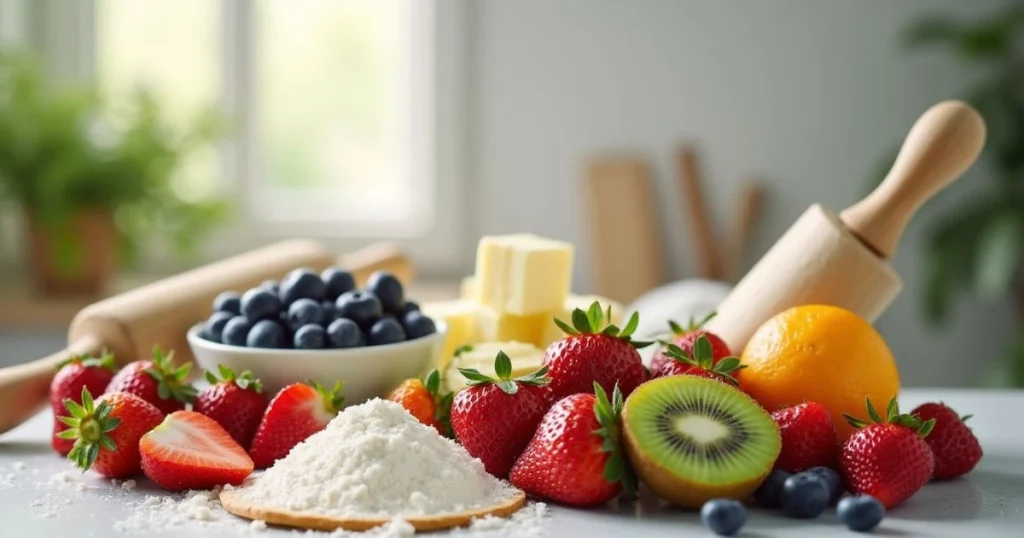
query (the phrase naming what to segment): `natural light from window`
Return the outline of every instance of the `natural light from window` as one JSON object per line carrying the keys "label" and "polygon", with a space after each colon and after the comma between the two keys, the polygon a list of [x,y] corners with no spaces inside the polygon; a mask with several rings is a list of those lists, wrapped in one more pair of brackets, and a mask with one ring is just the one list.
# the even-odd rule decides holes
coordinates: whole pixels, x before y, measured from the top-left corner
{"label": "natural light from window", "polygon": [[[223,157],[240,159],[234,166],[216,166],[217,156],[200,159],[186,167],[180,184],[193,193],[210,192],[222,185],[235,190],[249,221],[308,223],[342,234],[385,228],[422,228],[431,211],[431,176],[419,167],[415,152],[424,150],[415,107],[431,105],[418,95],[413,57],[422,59],[417,47],[413,0],[224,0],[97,0],[97,68],[104,87],[122,93],[141,83],[153,88],[168,104],[167,114],[180,120],[206,102],[238,103],[232,117],[243,129],[235,134],[237,146]],[[237,170],[238,177],[223,177],[222,170]],[[245,70],[230,62],[245,63]]]}

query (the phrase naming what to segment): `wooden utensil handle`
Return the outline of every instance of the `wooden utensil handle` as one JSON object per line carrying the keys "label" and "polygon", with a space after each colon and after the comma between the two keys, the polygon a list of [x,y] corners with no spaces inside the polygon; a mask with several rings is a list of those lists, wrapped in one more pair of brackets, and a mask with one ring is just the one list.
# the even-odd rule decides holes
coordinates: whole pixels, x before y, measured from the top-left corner
{"label": "wooden utensil handle", "polygon": [[90,336],[81,339],[59,352],[44,358],[20,365],[0,369],[0,434],[20,424],[36,413],[47,399],[50,383],[61,362],[75,355],[85,354],[94,356],[102,351],[102,342],[97,338]]}
{"label": "wooden utensil handle", "polygon": [[917,120],[908,134],[890,171],[880,185],[863,200],[840,213],[841,220],[861,241],[883,258],[891,258],[895,253],[898,242],[909,220],[922,204],[961,175],[978,157],[985,143],[986,129],[984,121],[977,111],[962,101],[950,100],[934,105]]}

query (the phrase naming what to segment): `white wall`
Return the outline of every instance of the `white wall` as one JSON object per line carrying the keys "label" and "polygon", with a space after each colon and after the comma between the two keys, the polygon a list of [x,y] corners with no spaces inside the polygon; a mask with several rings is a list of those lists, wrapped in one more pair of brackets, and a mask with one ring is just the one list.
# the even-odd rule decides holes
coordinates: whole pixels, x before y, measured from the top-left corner
{"label": "white wall", "polygon": [[[983,12],[1001,3],[992,0],[836,1],[643,0],[627,2],[608,0],[494,0],[474,3],[473,106],[472,136],[476,145],[470,176],[475,179],[479,233],[531,231],[576,242],[580,247],[576,289],[587,289],[586,248],[578,189],[583,158],[602,150],[633,150],[651,155],[663,193],[662,208],[674,276],[691,275],[685,222],[676,207],[670,181],[673,145],[687,138],[700,143],[710,200],[720,222],[730,213],[741,180],[752,171],[770,181],[770,197],[750,258],[759,257],[807,206],[816,201],[839,210],[863,194],[866,178],[882,154],[901,139],[918,115],[934,102],[957,95],[969,80],[970,71],[943,52],[898,54],[897,31],[924,9],[964,14]],[[960,310],[951,329],[931,334],[920,321],[921,243],[924,225],[948,197],[928,206],[911,226],[894,263],[908,284],[903,294],[878,324],[897,356],[907,385],[956,385],[978,381],[979,368],[1006,346],[1011,325],[1006,309],[970,304]],[[965,192],[986,179],[983,170],[974,170],[954,189]]]}

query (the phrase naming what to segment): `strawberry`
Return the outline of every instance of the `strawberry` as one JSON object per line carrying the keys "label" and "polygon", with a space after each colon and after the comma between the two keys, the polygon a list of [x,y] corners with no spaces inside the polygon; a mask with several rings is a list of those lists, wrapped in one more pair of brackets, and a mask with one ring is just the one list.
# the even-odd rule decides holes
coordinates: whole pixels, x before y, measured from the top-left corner
{"label": "strawberry", "polygon": [[558,401],[543,417],[535,434],[511,470],[509,477],[511,483],[531,495],[572,506],[586,507],[602,504],[614,498],[624,490],[630,494],[635,493],[635,478],[622,452],[619,419],[623,405],[623,395],[616,386],[610,402],[601,384],[594,382],[594,393],[578,393]]}
{"label": "strawberry", "polygon": [[689,351],[671,343],[666,344],[665,355],[671,362],[663,363],[656,377],[661,377],[673,375],[691,375],[723,381],[736,386],[738,382],[735,376],[746,366],[741,365],[738,357],[725,357],[715,358],[711,339],[705,334],[699,334],[691,346]]}
{"label": "strawberry", "polygon": [[780,469],[790,473],[798,473],[813,467],[820,466],[834,469],[838,466],[839,444],[837,434],[830,414],[825,406],[817,402],[807,402],[773,412],[772,417],[779,426],[782,440],[781,452],[775,464],[775,469]]}
{"label": "strawberry", "polygon": [[164,415],[155,406],[134,395],[120,392],[106,393],[94,401],[89,389],[83,387],[79,404],[69,398],[64,401],[69,415],[59,418],[69,428],[57,435],[61,438],[75,441],[67,458],[84,470],[90,469],[108,478],[125,478],[140,471],[139,438],[160,423]]}
{"label": "strawberry", "polygon": [[651,344],[630,339],[639,322],[638,314],[634,312],[624,328],[620,329],[614,325],[604,325],[604,320],[611,320],[611,309],[604,313],[599,303],[595,301],[586,312],[576,308],[572,314],[572,327],[557,319],[553,320],[567,336],[549,346],[545,352],[544,363],[549,369],[552,402],[576,393],[590,393],[593,383],[597,382],[609,393],[617,383],[624,396],[628,396],[634,389],[647,379],[647,373],[637,349]]}
{"label": "strawberry", "polygon": [[441,394],[441,380],[439,372],[434,368],[424,380],[413,378],[405,380],[387,395],[387,399],[400,404],[423,424],[433,427],[443,436],[452,437],[450,414],[454,393]]}
{"label": "strawberry", "polygon": [[259,379],[253,378],[251,372],[245,371],[238,375],[225,365],[218,365],[219,376],[208,370],[205,375],[210,385],[202,390],[197,396],[193,405],[193,410],[211,418],[227,430],[231,437],[243,447],[249,447],[268,404],[268,400],[262,391],[262,385]]}
{"label": "strawberry", "polygon": [[529,442],[549,406],[549,393],[546,386],[550,381],[546,366],[526,376],[511,378],[512,367],[510,358],[500,350],[495,357],[495,371],[498,379],[491,378],[474,369],[458,369],[467,380],[467,386],[455,395],[451,411],[452,426],[457,439],[471,455],[481,460],[489,473],[499,478],[505,478],[517,458]]}
{"label": "strawberry", "polygon": [[667,353],[668,343],[671,343],[686,351],[687,356],[692,354],[692,349],[698,337],[702,335],[706,336],[712,345],[712,356],[715,362],[732,355],[728,345],[718,336],[702,328],[717,314],[713,312],[701,320],[697,321],[691,318],[687,326],[683,327],[673,320],[668,321],[670,332],[673,338],[671,342],[662,342],[662,347],[652,357],[650,368],[652,378],[677,374],[663,372],[663,368],[671,366],[675,362]]}
{"label": "strawberry", "polygon": [[984,455],[979,442],[965,422],[971,415],[961,417],[952,409],[942,403],[925,403],[914,409],[911,414],[922,421],[935,420],[935,426],[925,440],[930,447],[935,460],[933,479],[946,479],[964,475],[971,471]]}
{"label": "strawberry", "polygon": [[173,350],[165,355],[158,346],[155,346],[152,360],[135,361],[127,365],[117,373],[106,388],[106,392],[126,392],[137,396],[153,404],[165,414],[183,409],[185,404],[192,402],[196,394],[195,388],[185,382],[191,368],[190,362],[176,368],[172,364]]}
{"label": "strawberry", "polygon": [[181,491],[195,489],[209,489],[223,484],[239,485],[253,470],[253,462],[243,449],[221,425],[211,418],[193,411],[177,411],[166,416],[161,423],[142,437],[138,444],[142,469],[147,477],[168,491]]}
{"label": "strawberry", "polygon": [[888,405],[886,419],[882,421],[868,398],[867,409],[872,424],[848,415],[844,415],[850,424],[859,429],[843,444],[840,456],[841,472],[851,492],[870,495],[876,498],[888,509],[907,500],[931,479],[934,468],[934,459],[930,448],[924,440],[937,422],[933,419],[923,421],[913,415],[900,413],[894,397]]}
{"label": "strawberry", "polygon": [[83,387],[93,394],[102,394],[116,372],[113,355],[105,352],[99,357],[75,356],[62,362],[50,385],[50,402],[54,417],[51,447],[62,456],[67,456],[75,445],[72,440],[59,437],[58,434],[68,428],[58,418],[68,415],[64,402],[69,399],[78,404],[82,404],[81,397]]}
{"label": "strawberry", "polygon": [[282,388],[270,402],[257,429],[249,450],[249,453],[257,469],[267,468],[286,455],[293,447],[324,428],[337,415],[345,400],[341,394],[343,383],[338,381],[332,390],[315,383],[295,383]]}

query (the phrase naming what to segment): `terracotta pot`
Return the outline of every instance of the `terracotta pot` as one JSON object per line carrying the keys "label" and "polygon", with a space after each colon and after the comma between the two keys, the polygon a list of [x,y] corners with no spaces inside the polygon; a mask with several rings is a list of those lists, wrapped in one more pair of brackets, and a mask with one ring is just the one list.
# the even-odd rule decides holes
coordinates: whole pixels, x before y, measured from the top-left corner
{"label": "terracotta pot", "polygon": [[[116,231],[111,213],[99,210],[81,210],[69,220],[67,228],[63,230],[48,229],[30,212],[26,218],[29,273],[34,287],[38,293],[45,295],[99,295],[108,287],[116,268],[118,259],[118,249]],[[72,264],[63,263],[59,254],[62,246],[70,247]],[[68,245],[62,245],[61,241],[68,241]]]}

